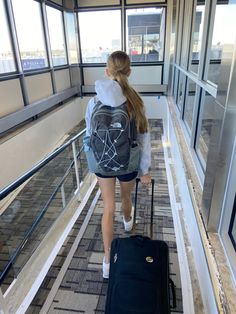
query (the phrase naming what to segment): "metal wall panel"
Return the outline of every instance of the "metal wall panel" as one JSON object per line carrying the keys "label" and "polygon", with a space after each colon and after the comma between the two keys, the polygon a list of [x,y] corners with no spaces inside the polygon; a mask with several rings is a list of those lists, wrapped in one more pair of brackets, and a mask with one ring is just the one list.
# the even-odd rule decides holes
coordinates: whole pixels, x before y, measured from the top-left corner
{"label": "metal wall panel", "polygon": [[141,0],[126,0],[126,4],[144,4],[145,2],[152,3],[164,3],[167,1],[165,0],[147,0],[149,1]]}
{"label": "metal wall panel", "polygon": [[81,84],[81,75],[80,68],[78,67],[71,67],[71,75],[72,87],[76,86],[80,86]]}
{"label": "metal wall panel", "polygon": [[59,92],[70,88],[71,86],[69,71],[69,69],[65,69],[63,70],[55,71],[55,76],[56,88],[57,92]]}
{"label": "metal wall panel", "polygon": [[72,10],[75,8],[75,2],[72,0],[64,0],[64,6],[63,4],[64,8]]}
{"label": "metal wall panel", "polygon": [[79,8],[88,7],[104,6],[108,5],[106,6],[114,5],[118,5],[120,4],[120,0],[77,0],[77,3]]}
{"label": "metal wall panel", "polygon": [[7,115],[24,107],[23,97],[22,96],[20,83],[19,79],[12,79],[14,80],[3,81],[1,82],[0,87],[0,96],[1,94],[0,101],[0,117],[3,117]]}
{"label": "metal wall panel", "polygon": [[83,67],[83,72],[84,84],[82,85],[94,85],[95,80],[101,79],[105,79],[106,78],[105,71],[105,66],[103,67]]}
{"label": "metal wall panel", "polygon": [[20,110],[15,111],[4,118],[0,118],[0,133],[2,133],[19,124],[45,111],[75,95],[78,94],[78,89],[79,88],[75,87],[66,90],[62,92],[56,94],[42,100],[26,106]]}
{"label": "metal wall panel", "polygon": [[162,66],[132,66],[131,69],[132,71],[130,76],[129,79],[130,84],[135,85],[147,85],[158,84],[162,84]]}
{"label": "metal wall panel", "polygon": [[62,6],[63,4],[63,0],[50,0],[53,2]]}
{"label": "metal wall panel", "polygon": [[27,90],[29,101],[31,103],[52,95],[53,93],[50,73],[43,73],[45,74],[41,74],[33,75],[25,77],[26,88]]}
{"label": "metal wall panel", "polygon": [[[129,79],[130,84],[135,85],[146,85],[161,84],[162,82],[162,66],[132,66],[131,69],[132,71],[130,76]],[[105,71],[105,67],[87,67],[89,68],[84,68],[84,85],[94,85],[95,80],[103,79],[106,78]]]}

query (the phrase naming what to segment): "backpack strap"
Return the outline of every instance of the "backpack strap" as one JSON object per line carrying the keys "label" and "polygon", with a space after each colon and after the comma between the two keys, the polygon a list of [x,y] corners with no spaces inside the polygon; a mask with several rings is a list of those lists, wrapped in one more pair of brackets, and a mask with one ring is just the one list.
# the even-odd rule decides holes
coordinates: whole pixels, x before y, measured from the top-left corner
{"label": "backpack strap", "polygon": [[[130,129],[129,134],[130,132],[131,145],[134,141],[135,143],[137,139],[137,129],[135,121],[136,120],[132,118],[130,121]],[[121,105],[126,105],[126,109],[127,107],[127,103],[126,101]]]}
{"label": "backpack strap", "polygon": [[94,100],[95,107],[94,105],[93,111],[99,108],[100,105],[102,105],[102,103],[95,95]]}
{"label": "backpack strap", "polygon": [[131,134],[131,137],[133,142],[137,141],[137,129],[135,119],[131,119],[130,123],[130,127],[131,131],[130,130]]}

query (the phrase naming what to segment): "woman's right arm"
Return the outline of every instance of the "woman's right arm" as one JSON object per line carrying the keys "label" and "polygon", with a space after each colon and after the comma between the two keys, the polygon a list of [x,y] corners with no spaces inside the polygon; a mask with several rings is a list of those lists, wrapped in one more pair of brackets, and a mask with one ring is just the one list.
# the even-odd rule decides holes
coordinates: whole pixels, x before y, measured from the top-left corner
{"label": "woman's right arm", "polygon": [[91,128],[90,124],[91,120],[91,117],[95,104],[94,98],[91,98],[88,103],[86,110],[85,116],[86,128],[86,136],[90,136],[91,134]]}
{"label": "woman's right arm", "polygon": [[146,133],[138,133],[137,136],[137,141],[139,145],[141,150],[140,163],[140,174],[141,176],[146,174],[149,173],[149,170],[151,166],[151,148],[150,133],[148,132],[144,132]]}

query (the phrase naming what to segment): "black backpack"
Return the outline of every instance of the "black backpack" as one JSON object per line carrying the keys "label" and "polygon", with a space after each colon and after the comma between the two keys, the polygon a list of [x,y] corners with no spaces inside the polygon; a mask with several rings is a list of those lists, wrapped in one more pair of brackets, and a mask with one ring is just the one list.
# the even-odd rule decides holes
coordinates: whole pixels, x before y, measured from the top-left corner
{"label": "black backpack", "polygon": [[130,120],[128,115],[126,102],[117,107],[113,107],[102,104],[99,100],[95,100],[96,103],[91,116],[91,126],[90,147],[93,153],[96,164],[91,171],[93,172],[97,172],[104,175],[117,175],[130,173],[139,169],[140,150],[136,141],[137,133],[135,122],[133,119]]}

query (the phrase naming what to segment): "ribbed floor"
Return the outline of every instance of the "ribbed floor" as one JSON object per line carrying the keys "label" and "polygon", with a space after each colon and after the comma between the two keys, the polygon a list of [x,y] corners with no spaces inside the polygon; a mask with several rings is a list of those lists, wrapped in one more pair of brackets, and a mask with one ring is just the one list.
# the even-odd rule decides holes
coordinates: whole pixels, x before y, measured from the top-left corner
{"label": "ribbed floor", "polygon": [[[101,231],[102,201],[99,199],[85,233],[78,247],[66,272],[62,282],[50,307],[49,313],[104,313],[107,286],[108,280],[103,280],[101,270],[103,254],[102,236]],[[170,260],[170,269],[171,277],[176,285],[177,303],[177,308],[172,311],[172,313],[183,313],[182,306],[182,300],[180,276],[174,228],[169,196],[168,191],[167,181],[161,137],[163,129],[161,120],[150,120],[152,147],[152,176],[155,180],[154,211],[154,217],[153,238],[164,240],[169,244]],[[79,219],[75,225],[54,262],[33,301],[28,309],[27,313],[39,313],[50,290],[72,245],[89,207],[88,203]],[[138,210],[137,214],[138,224],[134,232],[140,234],[149,235],[150,207],[150,198],[151,189],[139,188]],[[116,193],[116,211],[114,225],[114,237],[125,237],[131,234],[124,233],[120,210],[119,185],[117,182]]]}

